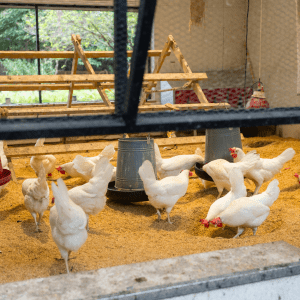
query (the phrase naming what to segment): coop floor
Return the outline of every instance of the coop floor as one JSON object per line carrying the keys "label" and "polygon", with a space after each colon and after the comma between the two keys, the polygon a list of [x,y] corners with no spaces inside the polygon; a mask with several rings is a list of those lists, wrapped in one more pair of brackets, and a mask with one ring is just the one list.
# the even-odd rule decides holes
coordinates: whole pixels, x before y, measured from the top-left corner
{"label": "coop floor", "polygon": [[[246,230],[242,236],[236,239],[231,239],[236,233],[236,228],[227,227],[223,230],[219,228],[211,227],[207,229],[199,223],[199,219],[205,217],[210,206],[215,200],[218,194],[215,186],[205,190],[199,178],[194,175],[190,178],[187,194],[178,201],[171,213],[172,224],[166,223],[166,214],[164,213],[160,222],[157,221],[156,210],[147,202],[143,202],[127,205],[115,203],[108,201],[104,210],[97,215],[90,217],[90,230],[87,241],[77,253],[73,253],[69,265],[72,272],[76,272],[185,255],[283,240],[295,246],[300,247],[299,233],[300,229],[300,186],[294,176],[294,172],[299,172],[300,160],[300,141],[293,139],[284,139],[274,136],[262,138],[247,138],[242,142],[245,151],[256,149],[262,158],[273,158],[289,147],[293,147],[297,153],[293,160],[286,163],[280,173],[276,175],[281,192],[277,201],[273,204],[269,217],[259,228],[254,238],[250,229]],[[66,272],[64,261],[58,260],[60,256],[58,249],[52,239],[49,221],[49,210],[54,205],[50,204],[44,215],[41,226],[43,232],[35,233],[35,227],[33,219],[25,207],[21,189],[22,182],[27,178],[36,177],[30,166],[30,158],[13,160],[19,183],[10,182],[0,197],[0,283],[24,280],[61,274]],[[193,154],[197,146],[181,146],[174,150],[161,150],[163,158],[179,154]],[[62,176],[69,189],[85,182],[81,179],[71,178],[54,171],[52,180]],[[57,155],[57,165],[71,161],[76,155]],[[254,183],[246,184],[249,196],[254,190]],[[261,192],[265,190],[268,182],[261,187]],[[260,142],[271,142],[262,147]],[[87,154],[87,156],[95,156],[97,152]],[[115,153],[113,162],[115,166],[117,157]],[[204,144],[199,146],[204,153]],[[49,188],[51,185],[51,180],[48,180]]]}

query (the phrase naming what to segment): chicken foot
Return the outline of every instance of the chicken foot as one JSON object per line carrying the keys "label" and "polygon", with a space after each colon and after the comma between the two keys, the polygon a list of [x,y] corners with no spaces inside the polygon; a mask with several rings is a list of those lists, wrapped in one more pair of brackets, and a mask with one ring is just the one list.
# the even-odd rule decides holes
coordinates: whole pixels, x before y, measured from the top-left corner
{"label": "chicken foot", "polygon": [[237,234],[232,238],[237,238],[238,237],[243,233],[245,229],[240,227],[238,227],[238,231]]}

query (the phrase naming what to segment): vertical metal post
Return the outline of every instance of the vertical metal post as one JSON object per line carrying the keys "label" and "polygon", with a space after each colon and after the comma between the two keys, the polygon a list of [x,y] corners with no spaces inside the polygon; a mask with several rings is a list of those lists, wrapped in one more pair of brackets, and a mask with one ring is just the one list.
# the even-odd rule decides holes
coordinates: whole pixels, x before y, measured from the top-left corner
{"label": "vertical metal post", "polygon": [[[39,51],[40,51],[39,38],[39,30],[38,13],[38,5],[35,5],[35,9],[36,25],[36,50]],[[38,75],[41,75],[40,60],[40,59],[37,60],[38,66]],[[42,103],[42,93],[43,92],[39,91],[39,103]]]}
{"label": "vertical metal post", "polygon": [[114,0],[114,62],[115,84],[115,114],[119,115],[123,114],[127,85],[127,0]]}
{"label": "vertical metal post", "polygon": [[123,118],[126,123],[128,127],[135,125],[138,111],[139,99],[141,91],[144,73],[148,54],[149,45],[150,45],[152,29],[155,11],[156,4],[156,0],[141,0],[140,2],[138,22],[137,27],[132,58],[131,65],[131,69],[130,76],[126,93],[126,97],[124,105],[124,111]]}

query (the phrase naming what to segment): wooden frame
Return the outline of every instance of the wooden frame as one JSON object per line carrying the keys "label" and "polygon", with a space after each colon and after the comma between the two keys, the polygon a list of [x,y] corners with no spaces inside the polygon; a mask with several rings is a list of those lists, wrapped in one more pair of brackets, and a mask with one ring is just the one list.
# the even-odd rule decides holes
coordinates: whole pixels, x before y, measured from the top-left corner
{"label": "wooden frame", "polygon": [[[114,88],[114,74],[96,74],[87,58],[108,57],[113,57],[114,53],[113,51],[100,52],[84,51],[81,46],[81,36],[72,34],[71,38],[74,48],[74,52],[67,51],[63,52],[48,52],[28,51],[22,52],[0,51],[0,58],[73,58],[72,65],[72,70],[70,75],[33,75],[11,76],[0,76],[0,91],[8,90],[12,91],[25,90],[69,90],[67,106],[47,106],[43,105],[32,106],[14,107],[6,106],[8,110],[7,118],[25,117],[35,117],[67,115],[102,114],[113,114],[115,109],[105,93],[105,89]],[[193,73],[187,63],[172,35],[169,35],[167,40],[162,50],[152,50],[148,51],[148,56],[157,56],[159,57],[153,73],[148,74],[144,74],[143,89],[139,109],[140,113],[144,112],[174,110],[201,109],[217,109],[229,107],[229,104],[217,104],[208,102],[198,82],[197,81],[207,79],[206,73]],[[185,80],[190,83],[201,103],[196,104],[183,104],[177,105],[171,104],[161,105],[145,104],[147,97],[151,92],[151,89],[156,86],[158,81],[180,81]],[[35,155],[50,154],[75,153],[101,150],[110,143],[105,143],[91,143],[37,147],[33,146],[13,148],[8,148],[6,143],[4,143],[4,151],[7,157],[14,182],[16,178],[11,159],[14,157],[23,157]],[[100,103],[89,106],[82,104],[72,108],[72,96],[74,90],[97,88],[104,104]],[[170,55],[172,50],[182,67],[184,73],[167,73],[163,74],[159,73],[166,57]],[[195,144],[205,142],[205,137],[199,137],[195,136],[193,137],[160,139],[156,140],[159,146],[164,146],[178,144]],[[78,62],[79,57],[82,60],[89,74],[76,75]],[[133,51],[128,51],[126,56],[131,56]],[[116,149],[118,142],[113,142]]]}
{"label": "wooden frame", "polygon": [[[187,79],[186,75],[190,75],[193,74],[191,70],[177,44],[173,36],[169,35],[159,58],[153,72],[154,74],[158,74],[163,64],[169,50],[172,49],[173,52],[175,56],[179,62],[184,72],[184,74],[179,73],[182,75],[182,79]],[[208,102],[199,84],[199,83],[194,80],[189,81],[191,82],[192,88],[195,92],[201,104],[202,103],[208,103]],[[150,90],[155,87],[157,83],[155,82],[150,82],[144,91],[143,91],[140,102],[140,106],[144,104],[147,98],[150,93],[146,90]]]}

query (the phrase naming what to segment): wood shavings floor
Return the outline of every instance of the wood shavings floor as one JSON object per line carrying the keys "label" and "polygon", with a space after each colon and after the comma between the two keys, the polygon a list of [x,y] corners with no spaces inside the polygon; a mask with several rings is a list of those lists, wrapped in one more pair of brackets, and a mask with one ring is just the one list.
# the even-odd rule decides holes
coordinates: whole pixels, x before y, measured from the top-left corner
{"label": "wood shavings floor", "polygon": [[[278,155],[287,148],[293,147],[297,153],[293,159],[285,164],[281,172],[274,177],[279,180],[280,196],[271,208],[271,213],[265,222],[258,228],[257,236],[252,236],[252,230],[247,229],[241,237],[236,239],[231,239],[236,233],[236,229],[227,227],[224,229],[211,227],[207,229],[199,223],[199,219],[205,217],[210,206],[215,200],[218,194],[216,188],[212,187],[205,190],[200,180],[195,174],[190,179],[187,194],[177,202],[171,213],[172,225],[166,222],[166,213],[162,214],[162,221],[158,222],[156,211],[148,202],[143,202],[126,205],[108,201],[104,210],[97,215],[90,217],[90,232],[86,243],[77,253],[73,253],[69,265],[72,272],[84,271],[113,266],[173,257],[269,242],[283,240],[295,246],[300,248],[300,186],[293,174],[300,171],[300,141],[295,139],[283,139],[276,136],[269,137],[245,138],[243,142],[245,152],[255,149],[264,158],[272,158]],[[40,227],[43,232],[35,233],[34,220],[24,206],[24,200],[21,190],[22,182],[27,178],[34,178],[35,174],[30,165],[30,158],[12,160],[18,179],[18,183],[11,182],[0,196],[0,283],[24,280],[33,278],[44,277],[66,273],[65,264],[60,258],[60,254],[52,239],[49,221],[49,211],[53,204],[49,204],[49,208],[45,213]],[[175,150],[161,150],[162,157],[168,157],[178,154],[192,154],[198,146],[180,146]],[[83,180],[62,175],[55,171],[53,175],[53,181],[62,176],[69,189],[85,183]],[[57,165],[72,161],[76,154],[69,155],[57,155]],[[255,185],[246,183],[249,197],[254,190]],[[268,183],[265,183],[259,192],[263,192],[266,188]],[[93,156],[99,154],[95,152],[82,155]],[[111,163],[116,164],[117,153]],[[204,153],[204,143],[200,147]],[[269,145],[261,146],[269,141]],[[52,180],[48,180],[49,188]],[[51,191],[49,202],[52,197]]]}

